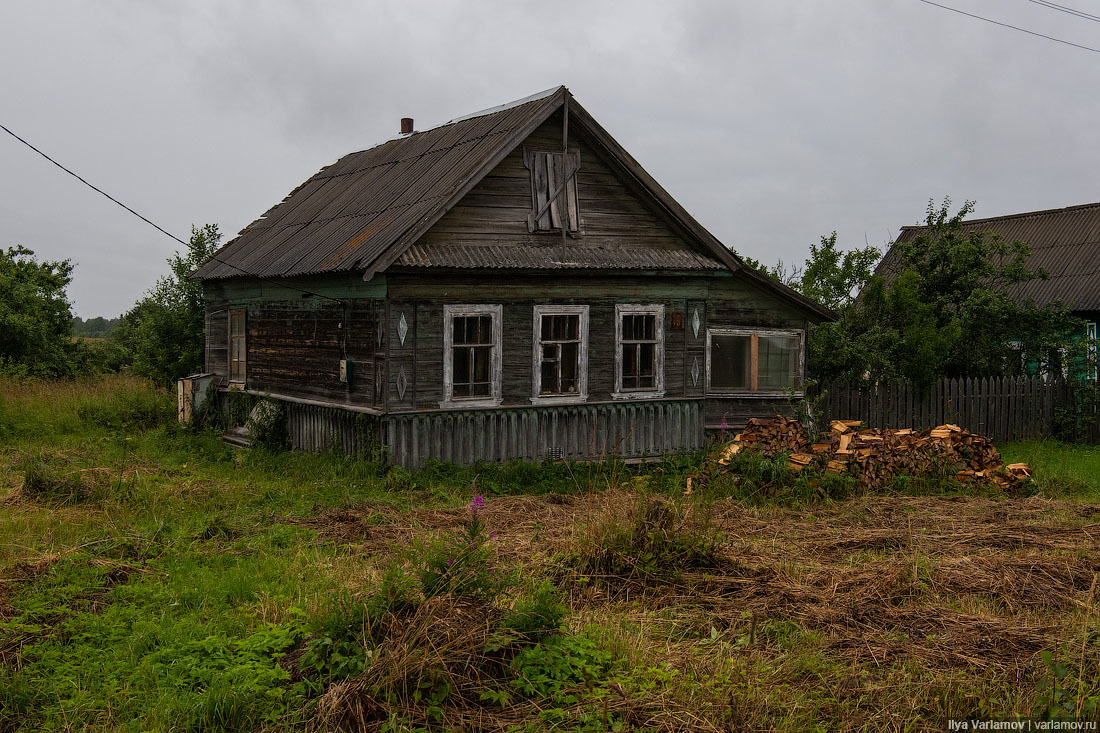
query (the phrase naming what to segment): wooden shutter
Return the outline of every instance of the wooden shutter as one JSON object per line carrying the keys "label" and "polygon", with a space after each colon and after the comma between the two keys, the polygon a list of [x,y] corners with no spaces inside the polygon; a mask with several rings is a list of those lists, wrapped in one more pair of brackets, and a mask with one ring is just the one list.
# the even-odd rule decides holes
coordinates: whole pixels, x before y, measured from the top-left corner
{"label": "wooden shutter", "polygon": [[[562,193],[564,193],[565,213],[568,225],[567,231],[574,232],[579,231],[579,212],[575,171],[579,170],[579,150],[569,150],[569,168],[565,167],[565,157],[561,152],[524,150],[525,165],[531,172],[532,196],[532,211],[528,218],[529,230],[534,232],[547,231],[560,231],[562,227]],[[552,195],[564,181],[564,191],[550,201]]]}

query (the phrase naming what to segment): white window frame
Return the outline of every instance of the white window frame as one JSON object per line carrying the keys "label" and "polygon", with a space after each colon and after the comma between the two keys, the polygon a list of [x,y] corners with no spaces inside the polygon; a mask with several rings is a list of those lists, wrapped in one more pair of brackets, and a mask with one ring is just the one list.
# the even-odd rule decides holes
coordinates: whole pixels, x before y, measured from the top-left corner
{"label": "white window frame", "polygon": [[[619,400],[638,400],[663,398],[665,393],[664,372],[665,345],[664,336],[664,324],[665,306],[661,304],[646,304],[620,303],[615,305],[615,386],[611,398]],[[655,388],[651,390],[642,390],[624,391],[622,386],[623,368],[622,317],[627,314],[634,315],[655,315]]]}
{"label": "white window frame", "polygon": [[[708,327],[706,332],[705,355],[705,392],[707,396],[723,397],[728,396],[770,398],[793,396],[798,397],[804,396],[805,377],[805,350],[806,344],[805,331],[798,329],[776,329]],[[711,356],[712,338],[714,334],[725,336],[797,336],[799,340],[799,374],[801,385],[798,389],[768,390],[738,389],[713,389],[711,385],[711,371],[712,361]]]}
{"label": "white window frame", "polygon": [[[533,311],[532,395],[530,400],[532,404],[571,404],[584,403],[588,396],[588,355],[589,305],[535,305]],[[572,395],[541,395],[542,350],[541,333],[542,317],[546,315],[579,315],[578,335],[579,339],[578,356],[577,393]]]}
{"label": "white window frame", "polygon": [[[502,399],[501,377],[502,373],[502,304],[479,304],[477,305],[443,305],[443,397],[439,407],[449,409],[462,409],[500,406]],[[490,316],[493,341],[490,362],[490,375],[491,385],[489,397],[457,398],[453,396],[452,354],[453,340],[453,321],[456,316],[485,316]]]}

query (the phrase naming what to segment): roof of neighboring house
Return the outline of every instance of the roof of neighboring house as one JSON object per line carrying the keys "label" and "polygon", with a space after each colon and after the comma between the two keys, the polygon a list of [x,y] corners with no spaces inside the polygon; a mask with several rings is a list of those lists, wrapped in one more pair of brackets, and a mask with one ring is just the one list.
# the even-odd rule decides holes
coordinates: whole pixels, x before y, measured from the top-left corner
{"label": "roof of neighboring house", "polygon": [[[1018,240],[1028,244],[1032,252],[1029,267],[1045,269],[1050,279],[1025,282],[1009,287],[1010,296],[1022,300],[1033,300],[1041,305],[1059,300],[1072,311],[1100,311],[1100,202],[1063,208],[963,221],[964,232],[983,231],[994,233],[1009,242]],[[875,270],[877,274],[888,276],[896,271],[900,263],[891,248]],[[901,229],[897,242],[911,242],[927,228],[922,226],[906,226]]]}
{"label": "roof of neighboring house", "polygon": [[[323,168],[241,232],[199,267],[192,276],[198,280],[245,276],[278,277],[360,270],[367,279],[393,265],[419,267],[578,269],[738,270],[823,319],[834,318],[832,311],[748,267],[682,208],[574,99],[564,85],[502,106],[453,120],[438,127],[401,136],[364,151],[354,152]],[[664,218],[686,237],[693,250],[585,247],[582,243],[515,248],[474,245],[417,247],[417,240],[542,123],[567,104],[570,130],[578,130],[598,152]]]}

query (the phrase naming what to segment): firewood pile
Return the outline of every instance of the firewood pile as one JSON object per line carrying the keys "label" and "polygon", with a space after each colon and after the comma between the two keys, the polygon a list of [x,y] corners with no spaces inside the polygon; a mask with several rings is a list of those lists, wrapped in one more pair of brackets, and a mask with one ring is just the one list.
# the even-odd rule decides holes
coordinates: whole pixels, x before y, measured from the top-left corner
{"label": "firewood pile", "polygon": [[827,473],[855,475],[864,488],[870,490],[884,488],[897,476],[953,475],[956,479],[974,482],[990,482],[1002,489],[1011,490],[1031,475],[1029,467],[1023,463],[1004,465],[998,452],[990,439],[950,424],[923,431],[908,429],[861,429],[863,422],[855,420],[833,420],[829,432],[821,434],[818,442],[812,444],[800,421],[779,416],[773,419],[750,418],[745,429],[719,452],[718,464],[726,466],[732,457],[742,451],[755,451],[770,456],[782,453],[788,454],[788,466],[798,473],[813,465]]}

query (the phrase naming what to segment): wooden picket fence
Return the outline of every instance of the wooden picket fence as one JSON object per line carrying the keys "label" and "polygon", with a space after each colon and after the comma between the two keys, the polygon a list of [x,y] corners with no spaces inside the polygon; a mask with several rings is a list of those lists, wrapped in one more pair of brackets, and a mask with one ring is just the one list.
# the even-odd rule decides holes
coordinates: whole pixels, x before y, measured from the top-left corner
{"label": "wooden picket fence", "polygon": [[807,394],[826,424],[833,419],[860,419],[869,427],[922,429],[950,423],[999,441],[1025,440],[1051,437],[1093,443],[1100,442],[1100,407],[1096,387],[1090,383],[1037,377],[944,379],[924,390],[905,382],[881,383],[865,385],[834,382],[814,385]]}

